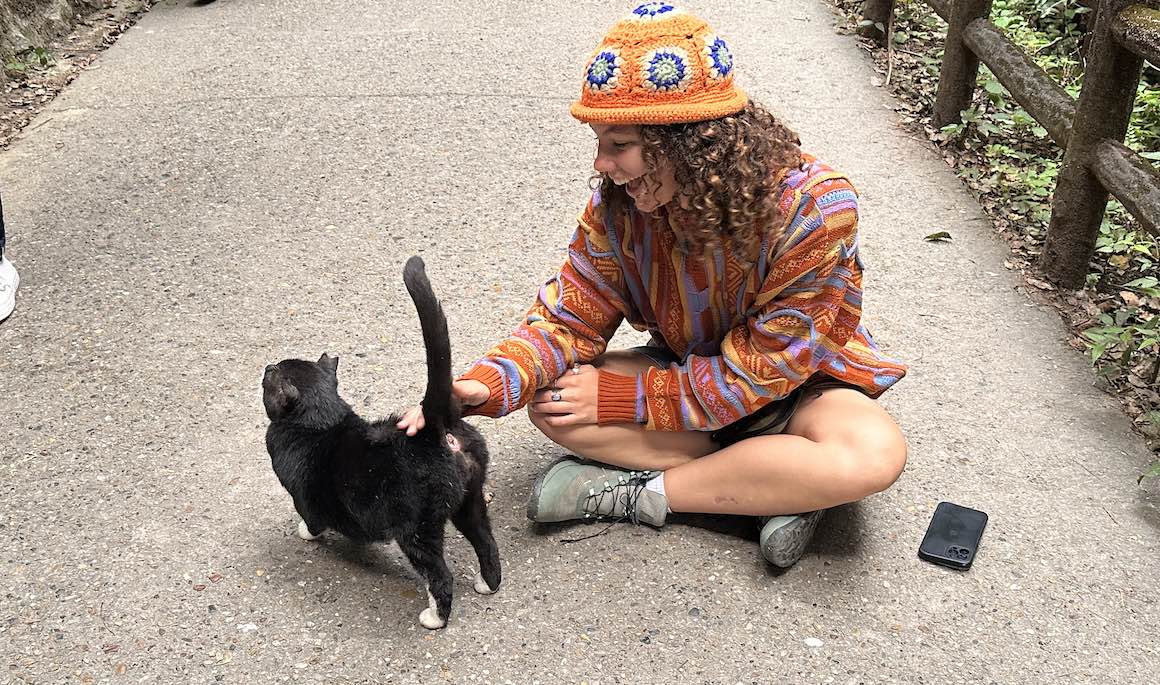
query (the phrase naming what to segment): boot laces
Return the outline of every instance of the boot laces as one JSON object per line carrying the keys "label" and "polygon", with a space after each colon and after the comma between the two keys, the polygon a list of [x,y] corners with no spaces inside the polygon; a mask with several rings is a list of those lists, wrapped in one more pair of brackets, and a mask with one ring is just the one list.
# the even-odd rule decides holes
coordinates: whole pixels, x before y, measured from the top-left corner
{"label": "boot laces", "polygon": [[[610,520],[609,525],[596,533],[582,537],[562,540],[563,543],[571,543],[589,539],[604,534],[616,524],[627,520],[635,525],[639,525],[639,518],[637,512],[637,504],[648,482],[655,474],[651,471],[632,471],[627,479],[622,475],[618,475],[615,484],[605,480],[603,488],[591,487],[583,505],[584,519],[590,521]],[[621,515],[615,516],[617,503],[623,506]],[[607,513],[600,513],[607,504]]]}

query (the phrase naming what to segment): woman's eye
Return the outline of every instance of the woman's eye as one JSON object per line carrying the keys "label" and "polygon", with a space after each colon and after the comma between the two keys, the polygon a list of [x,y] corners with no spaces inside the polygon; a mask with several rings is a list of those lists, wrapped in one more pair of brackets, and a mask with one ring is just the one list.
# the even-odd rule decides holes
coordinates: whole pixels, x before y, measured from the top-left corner
{"label": "woman's eye", "polygon": [[626,149],[633,144],[629,142],[614,142],[614,148],[618,150],[622,150]]}

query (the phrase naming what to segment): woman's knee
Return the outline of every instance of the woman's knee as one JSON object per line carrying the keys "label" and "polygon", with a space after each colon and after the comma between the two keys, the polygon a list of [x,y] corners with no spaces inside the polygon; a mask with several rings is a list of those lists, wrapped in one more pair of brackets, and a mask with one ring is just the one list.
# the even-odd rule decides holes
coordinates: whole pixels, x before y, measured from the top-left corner
{"label": "woman's knee", "polygon": [[834,461],[835,476],[848,501],[854,501],[887,489],[900,477],[907,461],[907,444],[897,423],[876,403],[864,395],[850,390],[837,389],[828,391],[803,405],[794,416],[787,431],[829,447]]}
{"label": "woman's knee", "polygon": [[864,433],[857,444],[848,444],[841,447],[844,457],[846,476],[851,487],[850,500],[853,501],[886,490],[896,482],[904,470],[907,458],[907,444],[900,431],[895,426],[890,426],[891,431],[886,429]]}
{"label": "woman's knee", "polygon": [[594,438],[593,432],[598,428],[594,425],[578,426],[553,426],[546,421],[546,415],[534,412],[529,409],[527,413],[532,424],[551,441],[571,452],[581,453],[585,452]]}
{"label": "woman's knee", "polygon": [[527,414],[533,426],[537,428],[542,433],[550,440],[558,444],[562,444],[558,437],[562,431],[561,427],[556,427],[549,424],[545,421],[546,415],[540,414],[529,409]]}

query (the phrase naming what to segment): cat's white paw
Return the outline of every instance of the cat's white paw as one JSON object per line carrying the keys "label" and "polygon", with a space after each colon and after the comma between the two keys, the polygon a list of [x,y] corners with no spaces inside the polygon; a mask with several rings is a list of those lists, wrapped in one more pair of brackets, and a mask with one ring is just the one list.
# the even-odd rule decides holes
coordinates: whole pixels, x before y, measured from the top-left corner
{"label": "cat's white paw", "polygon": [[305,520],[300,521],[297,529],[297,533],[300,538],[304,540],[310,541],[318,539],[321,536],[316,536],[311,534]]}
{"label": "cat's white paw", "polygon": [[474,581],[473,588],[478,594],[492,594],[496,592],[498,588],[496,589],[492,589],[483,578],[481,574],[477,573]]}
{"label": "cat's white paw", "polygon": [[441,629],[445,626],[445,622],[439,618],[437,609],[433,608],[427,608],[422,611],[419,616],[419,621],[423,627],[433,630]]}
{"label": "cat's white paw", "polygon": [[421,625],[428,629],[435,630],[443,628],[446,622],[439,618],[436,601],[428,586],[427,590],[428,608],[421,612],[419,618]]}

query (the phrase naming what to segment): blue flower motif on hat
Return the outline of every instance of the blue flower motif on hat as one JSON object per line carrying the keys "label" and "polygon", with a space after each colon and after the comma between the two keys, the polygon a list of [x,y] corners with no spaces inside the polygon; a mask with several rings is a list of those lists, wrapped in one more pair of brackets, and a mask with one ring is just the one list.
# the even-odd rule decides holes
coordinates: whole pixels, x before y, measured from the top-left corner
{"label": "blue flower motif on hat", "polygon": [[661,17],[665,15],[680,13],[680,10],[670,3],[655,1],[644,3],[636,7],[632,12],[632,18],[639,20],[645,21]]}
{"label": "blue flower motif on hat", "polygon": [[622,59],[619,55],[618,50],[612,49],[604,49],[597,53],[589,65],[586,74],[586,85],[592,92],[608,92],[618,86]]}
{"label": "blue flower motif on hat", "polygon": [[676,47],[662,47],[647,53],[642,59],[642,67],[644,78],[644,85],[651,90],[660,92],[685,90],[692,79],[693,73],[687,54],[684,50]]}
{"label": "blue flower motif on hat", "polygon": [[720,37],[713,35],[709,35],[704,38],[705,47],[703,51],[708,65],[710,74],[713,78],[718,80],[726,78],[733,71],[733,57],[725,41]]}

